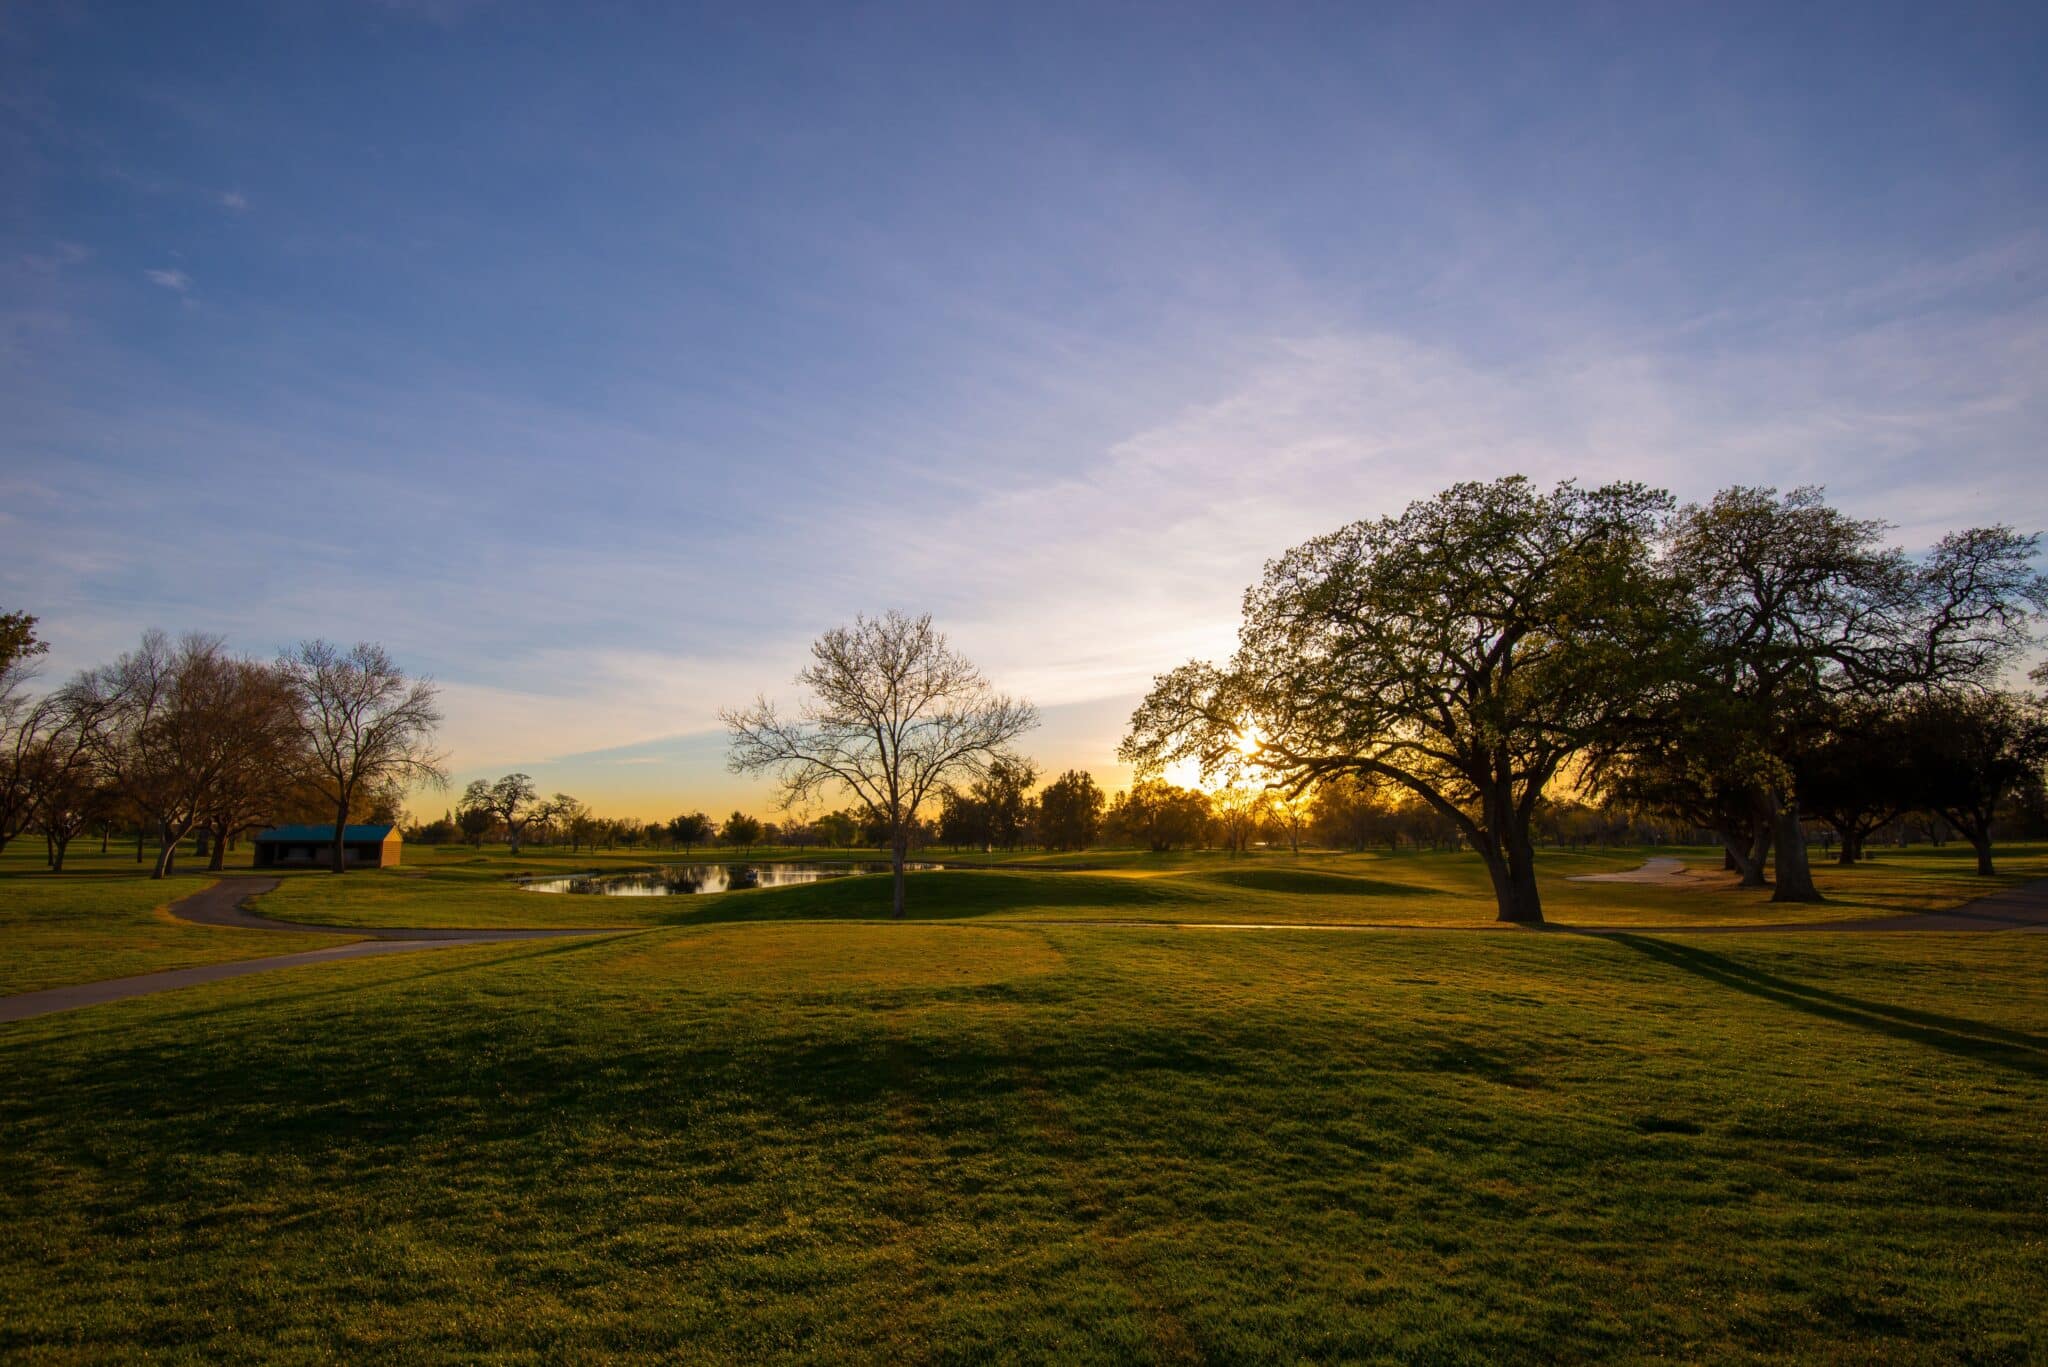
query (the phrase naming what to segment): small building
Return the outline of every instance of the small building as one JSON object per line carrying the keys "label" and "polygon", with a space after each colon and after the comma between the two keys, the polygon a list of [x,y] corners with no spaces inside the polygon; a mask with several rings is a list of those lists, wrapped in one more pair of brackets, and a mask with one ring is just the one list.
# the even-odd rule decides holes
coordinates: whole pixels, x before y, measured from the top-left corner
{"label": "small building", "polygon": [[[258,868],[331,867],[334,825],[288,825],[263,831],[254,838],[254,866]],[[402,835],[394,824],[350,824],[343,832],[343,856],[347,867],[396,867],[400,862]]]}

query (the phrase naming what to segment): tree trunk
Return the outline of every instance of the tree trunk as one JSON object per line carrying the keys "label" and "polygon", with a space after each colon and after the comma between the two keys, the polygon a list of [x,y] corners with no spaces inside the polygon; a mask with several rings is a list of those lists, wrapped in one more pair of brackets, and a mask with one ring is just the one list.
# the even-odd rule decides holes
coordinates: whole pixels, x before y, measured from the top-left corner
{"label": "tree trunk", "polygon": [[1772,902],[1816,903],[1824,900],[1813,881],[1795,795],[1792,799],[1775,803],[1776,878]]}
{"label": "tree trunk", "polygon": [[52,873],[62,873],[64,862],[70,838],[66,836],[63,840],[55,841],[50,865]]}
{"label": "tree trunk", "polygon": [[1745,845],[1741,836],[1723,834],[1724,868],[1740,873],[1738,887],[1755,888],[1768,886],[1764,873],[1764,851],[1768,849],[1768,843],[1752,836]]}
{"label": "tree trunk", "polygon": [[1764,874],[1766,863],[1770,856],[1773,844],[1773,830],[1770,820],[1759,818],[1753,831],[1750,858],[1754,873],[1754,881],[1750,886],[1760,887],[1769,886]]}
{"label": "tree trunk", "polygon": [[169,825],[165,823],[160,825],[160,842],[159,853],[151,875],[153,879],[162,879],[174,872],[178,841],[182,836],[173,834]]}
{"label": "tree trunk", "polygon": [[1544,923],[1539,894],[1534,877],[1533,848],[1527,829],[1515,830],[1512,804],[1503,802],[1502,824],[1509,828],[1496,837],[1497,847],[1491,850],[1481,847],[1496,893],[1498,922],[1539,926]]}
{"label": "tree trunk", "polygon": [[227,844],[226,831],[216,831],[213,835],[208,870],[212,872],[219,872],[223,870]]}
{"label": "tree trunk", "polygon": [[1518,870],[1503,856],[1489,852],[1485,856],[1496,897],[1498,921],[1502,923],[1532,925],[1543,924],[1540,900],[1535,887],[1532,873],[1526,869]]}
{"label": "tree trunk", "polygon": [[347,802],[338,805],[331,850],[331,868],[334,873],[341,874],[346,872],[345,852],[345,834],[349,811]]}
{"label": "tree trunk", "polygon": [[898,833],[891,843],[893,885],[892,902],[892,919],[899,920],[904,919],[906,911],[905,865],[908,841],[907,833]]}
{"label": "tree trunk", "polygon": [[1992,817],[1988,812],[1979,820],[1959,812],[1943,812],[1939,815],[1970,843],[1976,855],[1977,862],[1976,873],[1980,876],[1989,877],[1995,875],[1991,835]]}

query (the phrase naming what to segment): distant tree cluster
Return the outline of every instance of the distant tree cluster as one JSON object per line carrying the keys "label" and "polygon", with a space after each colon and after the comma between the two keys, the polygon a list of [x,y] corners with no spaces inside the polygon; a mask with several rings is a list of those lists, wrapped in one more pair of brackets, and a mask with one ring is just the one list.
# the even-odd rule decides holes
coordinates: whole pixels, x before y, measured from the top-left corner
{"label": "distant tree cluster", "polygon": [[233,654],[218,636],[148,632],[137,648],[38,697],[27,691],[43,648],[31,616],[0,615],[0,848],[28,830],[44,836],[50,868],[61,871],[69,845],[87,829],[99,829],[103,844],[115,826],[136,830],[138,860],[149,837],[157,844],[152,876],[171,873],[180,843],[197,834],[218,870],[228,843],[250,830],[292,819],[334,823],[333,866],[344,871],[341,831],[350,821],[397,816],[408,787],[444,781],[431,739],[440,719],[432,682],[408,677],[379,646],[365,643],[346,650],[316,639],[268,662]]}
{"label": "distant tree cluster", "polygon": [[1143,773],[1191,760],[1207,775],[1249,772],[1294,799],[1349,781],[1427,806],[1487,863],[1502,920],[1541,921],[1534,867],[1537,813],[1561,785],[1714,831],[1751,882],[1771,859],[1776,900],[1817,900],[1804,840],[1808,816],[1839,822],[1848,846],[1901,804],[1937,812],[1975,845],[1988,873],[1992,820],[2040,781],[2040,701],[2003,687],[2048,602],[2048,580],[2031,567],[2039,539],[2001,526],[1954,532],[1918,559],[1883,544],[1887,527],[1833,509],[1819,490],[1727,489],[1706,503],[1679,507],[1666,493],[1628,482],[1587,490],[1569,481],[1547,492],[1517,477],[1456,486],[1395,515],[1355,523],[1283,554],[1247,595],[1237,654],[1223,664],[1193,662],[1159,678],[1134,717],[1121,754]]}

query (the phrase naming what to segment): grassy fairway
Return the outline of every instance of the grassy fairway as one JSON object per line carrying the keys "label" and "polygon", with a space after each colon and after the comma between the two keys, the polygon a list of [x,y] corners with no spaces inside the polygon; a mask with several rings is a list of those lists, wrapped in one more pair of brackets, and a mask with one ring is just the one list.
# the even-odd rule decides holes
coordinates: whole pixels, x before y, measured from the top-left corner
{"label": "grassy fairway", "polygon": [[[1252,855],[1236,859],[1214,852],[1157,855],[1125,851],[1091,851],[1078,856],[994,858],[932,854],[950,867],[914,877],[908,907],[913,918],[1071,919],[1486,924],[1494,918],[1493,900],[1482,865],[1462,853]],[[515,874],[645,867],[651,856],[527,852],[520,857],[464,849],[413,852],[402,869],[346,875],[294,874],[259,906],[269,916],[323,924],[477,926],[599,926],[745,920],[867,919],[887,915],[888,883],[882,878],[845,879],[801,887],[675,898],[606,898],[525,892],[512,880]],[[1538,860],[1549,919],[1565,923],[1614,925],[1753,924],[1794,920],[1847,919],[1952,906],[2001,886],[2048,875],[2048,846],[2017,847],[2002,853],[2000,880],[1975,878],[1967,846],[1882,853],[1875,862],[1846,869],[1823,865],[1816,875],[1830,902],[1814,907],[1772,906],[1766,893],[1717,882],[1687,889],[1570,882],[1570,875],[1632,869],[1646,850],[1544,851]],[[1702,850],[1681,852],[1701,869],[1714,869],[1719,856]]]}
{"label": "grassy fairway", "polygon": [[1209,936],[1171,930],[848,924],[671,927],[595,942],[464,949],[274,975],[22,1024],[0,1033],[0,1351],[82,1362],[148,1346],[178,1357],[552,1360],[640,1352],[715,1361],[784,1353],[882,1360],[1368,1358],[1481,1362],[1596,1357],[2033,1361],[2048,1353],[2037,1291],[2047,1278],[2048,936],[1588,941],[1569,937],[1315,934]]}
{"label": "grassy fairway", "polygon": [[[1724,937],[1198,932],[1085,920],[1486,923],[1483,879],[1468,856],[1093,856],[918,876],[910,925],[878,924],[884,879],[689,899],[601,899],[519,893],[504,875],[568,860],[459,853],[390,873],[294,875],[259,908],[283,916],[412,924],[654,923],[608,939],[450,949],[286,972],[0,1026],[0,1355],[83,1362],[150,1351],[175,1359],[544,1361],[634,1354],[711,1361],[793,1355],[880,1361],[1371,1359],[1487,1362],[1603,1358],[2029,1362],[2048,1356],[2038,1292],[2048,1273],[2048,935]],[[90,871],[56,880],[13,870],[0,878],[10,991],[136,970],[217,945],[281,954],[304,937],[172,926],[149,908],[195,887]],[[1546,857],[1553,918],[1584,922],[1784,919],[1759,893],[1563,883],[1560,874],[1633,866],[1641,852]],[[1834,915],[1951,904],[1983,886],[1957,854],[1885,852],[1872,867],[1822,871]],[[2013,873],[2042,871],[2038,848],[2009,855]]]}

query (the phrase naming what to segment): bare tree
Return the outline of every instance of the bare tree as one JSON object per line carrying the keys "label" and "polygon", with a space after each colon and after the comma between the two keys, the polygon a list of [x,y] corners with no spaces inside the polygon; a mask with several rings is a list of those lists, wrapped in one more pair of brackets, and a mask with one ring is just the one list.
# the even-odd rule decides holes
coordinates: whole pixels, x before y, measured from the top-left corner
{"label": "bare tree", "polygon": [[1031,704],[998,693],[973,665],[951,649],[928,615],[912,618],[893,611],[880,618],[859,617],[853,626],[831,629],[812,645],[813,662],[796,677],[809,694],[796,716],[785,716],[765,696],[750,707],[720,713],[730,733],[729,767],[736,773],[771,773],[780,781],[785,809],[836,788],[851,793],[888,835],[894,879],[892,909],[899,920],[905,912],[904,865],[918,812],[950,780],[981,779],[995,761],[1009,758],[1006,747],[1038,722]]}
{"label": "bare tree", "polygon": [[158,833],[159,853],[151,876],[161,878],[173,870],[177,846],[203,819],[225,776],[246,757],[274,688],[266,682],[268,672],[228,655],[221,638],[190,633],[174,644],[161,630],[146,633],[139,648],[108,665],[81,674],[64,690],[67,708],[75,715],[92,717],[91,751],[106,777]]}
{"label": "bare tree", "polygon": [[360,642],[345,652],[325,640],[305,641],[278,663],[299,701],[301,739],[308,753],[308,779],[336,814],[331,863],[335,873],[345,872],[345,831],[351,812],[385,790],[425,783],[440,787],[447,783],[441,756],[432,749],[433,733],[443,717],[437,706],[437,690],[429,678],[410,679],[378,644]]}
{"label": "bare tree", "polygon": [[24,698],[1,700],[11,705],[0,711],[0,851],[32,824],[36,814],[39,779],[47,738],[58,719],[58,708],[47,700],[31,703]]}
{"label": "bare tree", "polygon": [[45,837],[51,871],[61,872],[68,845],[89,823],[109,817],[120,798],[96,754],[96,740],[105,715],[90,699],[69,688],[39,702],[26,730],[34,740],[20,755],[20,766],[37,824]]}
{"label": "bare tree", "polygon": [[223,869],[228,843],[242,833],[270,822],[292,802],[294,786],[302,783],[307,764],[297,696],[283,672],[275,665],[245,660],[236,662],[242,694],[239,742],[216,778],[206,802],[199,828],[210,836],[209,871]]}
{"label": "bare tree", "polygon": [[466,788],[458,805],[458,810],[481,810],[489,813],[505,827],[511,854],[517,855],[526,827],[536,822],[544,825],[557,815],[574,815],[541,800],[532,778],[524,773],[511,773],[491,783],[481,779],[472,781]]}

